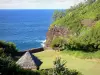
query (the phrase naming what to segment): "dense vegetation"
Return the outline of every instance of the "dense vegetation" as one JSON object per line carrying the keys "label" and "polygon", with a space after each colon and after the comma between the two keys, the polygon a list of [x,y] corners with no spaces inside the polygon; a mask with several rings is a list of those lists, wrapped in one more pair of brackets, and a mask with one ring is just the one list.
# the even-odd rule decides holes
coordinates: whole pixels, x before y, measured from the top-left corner
{"label": "dense vegetation", "polygon": [[61,36],[60,37],[59,39],[58,36],[56,38],[55,36],[52,42],[51,45],[52,48],[56,48],[57,47],[62,50],[63,49],[78,50],[80,50],[88,52],[98,51],[100,48],[100,10],[99,12],[100,8],[100,0],[87,0],[87,1],[83,3],[79,3],[78,5],[73,6],[69,9],[66,10],[66,15],[64,17],[56,19],[50,27],[51,28],[53,28],[56,24],[56,26],[65,27],[69,29],[70,31],[69,37],[67,38],[65,38]]}
{"label": "dense vegetation", "polygon": [[10,42],[0,41],[0,55],[4,54],[3,53],[7,55],[8,56],[14,57],[17,51],[18,51],[14,43]]}

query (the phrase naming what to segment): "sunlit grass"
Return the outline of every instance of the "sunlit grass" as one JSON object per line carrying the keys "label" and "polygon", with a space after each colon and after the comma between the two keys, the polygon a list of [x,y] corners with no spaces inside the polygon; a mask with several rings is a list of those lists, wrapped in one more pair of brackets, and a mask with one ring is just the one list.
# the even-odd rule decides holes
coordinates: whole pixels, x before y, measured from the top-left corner
{"label": "sunlit grass", "polygon": [[48,50],[38,53],[33,54],[38,57],[40,60],[41,58],[41,60],[43,63],[40,68],[41,69],[52,68],[53,66],[53,62],[57,56],[59,56],[64,60],[68,61],[67,62],[66,66],[71,69],[75,69],[81,72],[85,75],[100,75],[100,63],[99,62],[91,61],[83,59],[80,59],[75,57],[71,55],[69,55],[65,52],[56,52],[52,50]]}
{"label": "sunlit grass", "polygon": [[68,50],[63,51],[61,52],[63,53],[74,56],[79,58],[86,59],[100,59],[100,51],[92,52],[85,52],[77,50],[78,51],[72,50],[74,51]]}

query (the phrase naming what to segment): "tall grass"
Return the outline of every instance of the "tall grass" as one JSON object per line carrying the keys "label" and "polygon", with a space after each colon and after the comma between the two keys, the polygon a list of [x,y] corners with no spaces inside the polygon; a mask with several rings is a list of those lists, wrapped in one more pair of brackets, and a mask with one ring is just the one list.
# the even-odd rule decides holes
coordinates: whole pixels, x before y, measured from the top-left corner
{"label": "tall grass", "polygon": [[100,59],[100,51],[92,52],[85,52],[77,50],[76,51],[74,50],[65,50],[63,51],[62,52],[62,53],[66,53],[66,54],[74,56],[79,58],[86,59]]}

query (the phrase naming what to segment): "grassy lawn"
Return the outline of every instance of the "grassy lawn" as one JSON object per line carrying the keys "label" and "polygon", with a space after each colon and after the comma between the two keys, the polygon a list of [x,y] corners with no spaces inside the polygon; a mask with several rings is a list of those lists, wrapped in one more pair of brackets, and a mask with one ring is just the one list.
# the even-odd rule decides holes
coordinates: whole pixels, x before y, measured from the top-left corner
{"label": "grassy lawn", "polygon": [[38,53],[33,54],[38,57],[43,63],[40,68],[42,69],[51,68],[53,67],[53,62],[57,56],[59,56],[63,59],[67,61],[66,66],[71,69],[75,69],[81,72],[85,75],[100,75],[100,62],[93,61],[91,60],[92,61],[89,60],[76,58],[71,55],[67,55],[66,53],[62,52],[56,52],[52,50],[48,50]]}

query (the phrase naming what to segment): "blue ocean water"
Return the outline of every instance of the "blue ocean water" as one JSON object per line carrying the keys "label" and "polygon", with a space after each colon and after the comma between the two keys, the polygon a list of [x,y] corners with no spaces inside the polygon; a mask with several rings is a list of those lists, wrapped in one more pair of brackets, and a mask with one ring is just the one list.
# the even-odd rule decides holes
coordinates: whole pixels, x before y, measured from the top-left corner
{"label": "blue ocean water", "polygon": [[0,10],[0,40],[4,40],[8,42],[10,41],[11,42],[15,43],[18,49],[21,50],[25,50],[33,48],[43,47],[42,46],[43,41],[46,39],[46,34],[48,30],[48,28],[52,21],[52,15],[54,10],[30,10],[26,9],[28,10]]}

